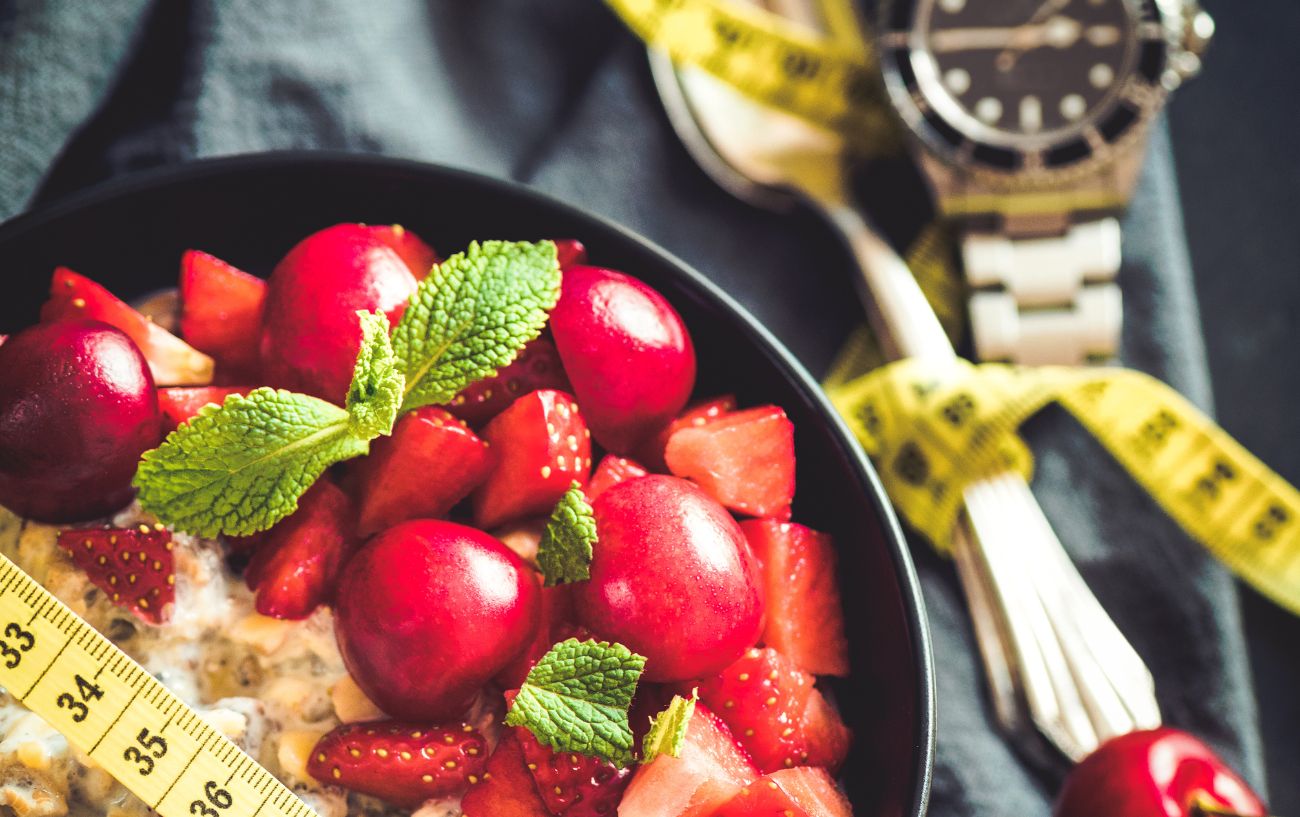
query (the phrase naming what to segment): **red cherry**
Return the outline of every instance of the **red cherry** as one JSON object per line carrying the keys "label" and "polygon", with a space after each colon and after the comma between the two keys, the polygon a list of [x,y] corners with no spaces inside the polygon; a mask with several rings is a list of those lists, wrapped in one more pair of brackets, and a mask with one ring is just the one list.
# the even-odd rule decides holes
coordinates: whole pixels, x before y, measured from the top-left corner
{"label": "red cherry", "polygon": [[1194,817],[1198,815],[1225,813],[1250,817],[1263,817],[1268,813],[1260,799],[1238,775],[1212,750],[1196,737],[1171,727],[1130,733],[1108,740],[1071,771],[1060,794],[1054,810],[1055,817],[1095,817],[1101,813],[1112,817]]}
{"label": "red cherry", "polygon": [[445,521],[416,520],[397,525],[369,541],[347,565],[336,595],[336,632],[346,667],[362,689],[382,710],[397,718],[436,723],[461,716],[483,684],[507,666],[533,640],[540,613],[539,582],[521,559],[496,539],[473,528]]}
{"label": "red cherry", "polygon": [[384,311],[395,325],[418,283],[401,256],[369,227],[356,224],[339,224],[306,237],[279,262],[269,279],[260,342],[263,373],[273,385],[311,394],[342,404],[349,387],[362,335],[357,311]]}
{"label": "red cherry", "polygon": [[626,454],[673,419],[684,406],[694,386],[696,362],[692,341],[678,313],[659,292],[623,273],[597,267],[573,266],[564,269],[561,297],[549,320],[557,349],[592,432],[600,444],[614,453]]}
{"label": "red cherry", "polygon": [[47,522],[72,522],[104,516],[128,504],[134,493],[131,482],[141,454],[158,443],[162,430],[154,382],[143,354],[125,333],[105,323],[91,320],[68,320],[36,325],[17,334],[0,347],[0,503],[23,516]]}
{"label": "red cherry", "polygon": [[592,630],[647,657],[646,680],[675,681],[718,673],[758,640],[763,626],[764,605],[757,564],[737,524],[723,508],[691,483],[671,476],[652,475],[611,486],[593,504],[599,540],[594,549],[590,581],[574,585],[578,619]]}

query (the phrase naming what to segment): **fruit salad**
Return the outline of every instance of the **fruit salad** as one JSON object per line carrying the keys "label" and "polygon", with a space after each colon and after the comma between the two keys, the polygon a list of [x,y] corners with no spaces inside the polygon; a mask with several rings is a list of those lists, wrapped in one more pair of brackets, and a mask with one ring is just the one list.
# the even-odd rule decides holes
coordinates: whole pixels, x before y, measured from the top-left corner
{"label": "fruit salad", "polygon": [[[681,318],[664,296],[632,275],[590,263],[578,241],[481,241],[445,258],[409,229],[342,223],[305,237],[262,278],[197,249],[182,255],[176,308],[140,312],[82,273],[57,268],[39,322],[0,342],[0,549],[298,793],[322,817],[362,814],[488,817],[845,817],[853,811],[835,781],[852,739],[821,681],[849,673],[832,539],[791,519],[796,486],[794,426],[779,405],[744,405],[696,380],[695,346]],[[146,814],[149,809],[19,703],[0,692],[0,803],[21,817]]]}

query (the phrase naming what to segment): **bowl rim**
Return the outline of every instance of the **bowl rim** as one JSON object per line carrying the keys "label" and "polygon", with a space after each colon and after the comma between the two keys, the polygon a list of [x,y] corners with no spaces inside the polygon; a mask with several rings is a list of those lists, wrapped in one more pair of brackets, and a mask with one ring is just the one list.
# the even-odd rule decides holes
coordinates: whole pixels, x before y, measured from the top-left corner
{"label": "bowl rim", "polygon": [[0,247],[23,234],[54,222],[76,211],[97,206],[141,192],[185,184],[233,172],[317,166],[323,171],[346,166],[352,170],[371,169],[453,179],[478,186],[494,195],[515,196],[535,206],[561,211],[567,216],[593,222],[670,267],[696,293],[732,312],[753,341],[766,346],[774,362],[829,422],[831,432],[848,455],[848,461],[881,522],[903,598],[904,614],[915,636],[914,688],[921,745],[914,747],[919,766],[908,814],[912,817],[923,817],[928,809],[936,749],[936,697],[933,647],[920,582],[901,526],[876,471],[819,384],[789,350],[739,302],[683,260],[622,224],[517,182],[435,162],[334,150],[286,150],[237,154],[197,159],[117,176],[24,211],[0,224]]}

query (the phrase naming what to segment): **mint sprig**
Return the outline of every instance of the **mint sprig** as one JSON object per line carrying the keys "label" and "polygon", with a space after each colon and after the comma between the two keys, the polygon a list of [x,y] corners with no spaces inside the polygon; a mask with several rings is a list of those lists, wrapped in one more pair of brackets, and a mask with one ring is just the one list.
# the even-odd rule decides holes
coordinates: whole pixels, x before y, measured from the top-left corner
{"label": "mint sprig", "polygon": [[676,694],[667,707],[655,716],[649,730],[643,737],[641,763],[646,765],[662,754],[679,758],[684,742],[686,733],[698,699],[698,691],[693,691],[689,699]]}
{"label": "mint sprig", "polygon": [[390,327],[387,317],[381,312],[372,313],[358,312],[363,334],[363,338],[354,370],[353,378],[345,403],[349,416],[351,430],[356,437],[368,439],[391,433],[401,402],[405,380],[400,372],[389,334]]}
{"label": "mint sprig", "polygon": [[473,241],[464,252],[452,256],[436,266],[419,285],[393,334],[394,349],[405,379],[403,411],[449,401],[464,388],[512,362],[526,343],[539,335],[559,296],[561,275],[555,245],[549,241],[535,242]]}
{"label": "mint sprig", "polygon": [[578,753],[600,758],[621,766],[628,766],[632,760],[633,736],[628,719],[628,711],[645,664],[645,658],[632,652],[621,644],[570,639],[556,645],[540,659],[530,672],[515,698],[505,721],[507,725],[525,727],[542,743],[557,751]]}
{"label": "mint sprig", "polygon": [[545,528],[538,547],[537,560],[545,579],[546,586],[589,580],[593,547],[598,541],[594,513],[583,492],[580,484],[575,480],[557,503]]}

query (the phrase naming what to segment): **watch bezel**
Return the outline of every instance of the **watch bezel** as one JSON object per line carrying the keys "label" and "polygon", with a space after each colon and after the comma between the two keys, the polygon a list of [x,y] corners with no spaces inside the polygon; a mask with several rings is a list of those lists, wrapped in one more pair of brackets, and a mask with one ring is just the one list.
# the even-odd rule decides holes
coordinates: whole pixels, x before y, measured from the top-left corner
{"label": "watch bezel", "polygon": [[1109,165],[1144,135],[1146,125],[1157,115],[1179,78],[1169,59],[1183,38],[1177,0],[1124,0],[1136,15],[1140,29],[1134,68],[1122,79],[1119,90],[1106,102],[1107,110],[1079,134],[1073,133],[1030,149],[992,141],[979,141],[942,117],[941,106],[932,106],[925,97],[911,60],[915,51],[914,20],[921,0],[882,0],[876,26],[880,61],[888,95],[911,137],[948,166],[965,174],[977,176],[993,187],[1050,187],[1095,173]]}

